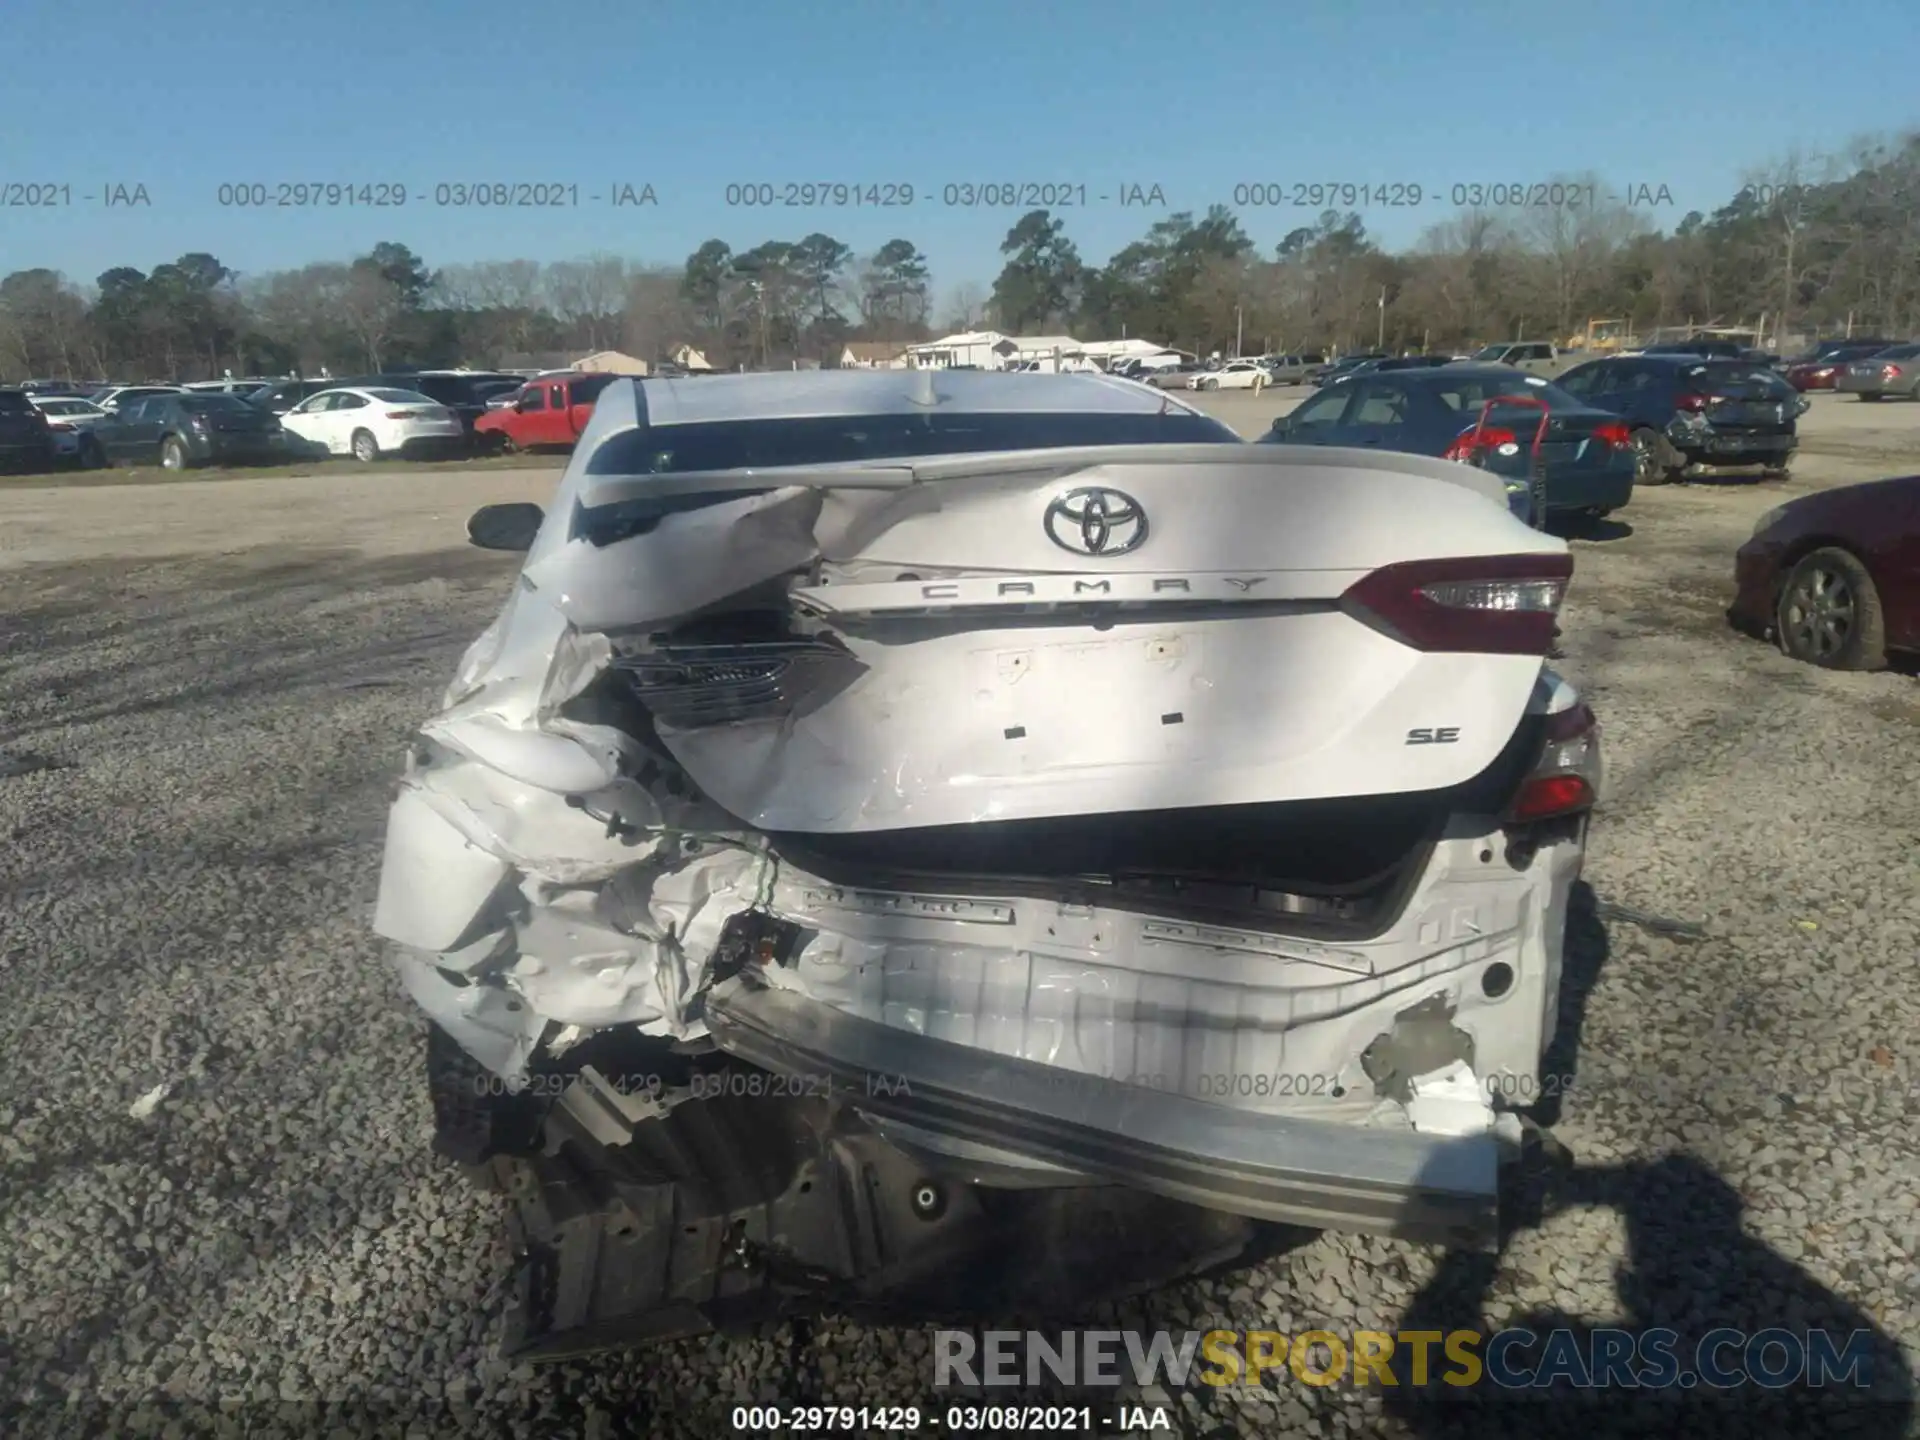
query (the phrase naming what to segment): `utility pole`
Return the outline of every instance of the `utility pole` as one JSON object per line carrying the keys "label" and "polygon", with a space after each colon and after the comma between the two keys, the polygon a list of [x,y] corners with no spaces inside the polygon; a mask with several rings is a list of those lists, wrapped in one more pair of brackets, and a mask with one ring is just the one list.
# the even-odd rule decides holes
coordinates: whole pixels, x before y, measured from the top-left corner
{"label": "utility pole", "polygon": [[1241,358],[1244,329],[1242,307],[1237,304],[1235,308],[1236,320],[1236,340],[1234,354],[1235,359]]}
{"label": "utility pole", "polygon": [[1387,295],[1387,289],[1383,286],[1380,292],[1378,303],[1378,322],[1376,344],[1376,350],[1384,349],[1384,313]]}

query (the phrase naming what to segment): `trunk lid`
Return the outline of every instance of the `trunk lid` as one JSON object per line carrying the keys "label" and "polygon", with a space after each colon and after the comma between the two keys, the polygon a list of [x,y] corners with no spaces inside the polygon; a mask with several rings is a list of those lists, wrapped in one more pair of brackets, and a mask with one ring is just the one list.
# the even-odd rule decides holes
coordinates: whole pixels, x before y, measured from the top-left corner
{"label": "trunk lid", "polygon": [[1512,518],[1501,481],[1474,468],[1407,454],[1213,444],[1035,451],[819,467],[617,477],[570,471],[568,485],[600,501],[536,543],[523,579],[577,630],[606,636],[612,691],[647,711],[648,724],[701,791],[754,828],[790,834],[825,834],[1442,790],[1471,780],[1500,756],[1523,719],[1550,641],[1551,611],[1570,566],[1565,545]]}
{"label": "trunk lid", "polygon": [[1781,383],[1755,372],[1751,366],[1706,366],[1682,378],[1682,390],[1705,397],[1700,415],[1717,429],[1762,433],[1783,433],[1793,429],[1797,414],[1794,400],[1782,392]]}

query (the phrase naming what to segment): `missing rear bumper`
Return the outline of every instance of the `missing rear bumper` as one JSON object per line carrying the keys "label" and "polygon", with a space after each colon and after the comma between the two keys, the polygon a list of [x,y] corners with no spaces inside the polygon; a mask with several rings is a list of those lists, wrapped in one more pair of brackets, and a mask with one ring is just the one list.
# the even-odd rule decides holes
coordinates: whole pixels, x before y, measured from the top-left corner
{"label": "missing rear bumper", "polygon": [[1443,1136],[1244,1111],[914,1035],[742,977],[715,989],[706,1005],[709,1031],[719,1049],[772,1073],[807,1077],[863,1112],[972,1144],[994,1147],[1103,1182],[1130,1186],[1195,1206],[1287,1225],[1351,1230],[1470,1249],[1489,1249],[1497,1242],[1500,1139],[1497,1135]]}

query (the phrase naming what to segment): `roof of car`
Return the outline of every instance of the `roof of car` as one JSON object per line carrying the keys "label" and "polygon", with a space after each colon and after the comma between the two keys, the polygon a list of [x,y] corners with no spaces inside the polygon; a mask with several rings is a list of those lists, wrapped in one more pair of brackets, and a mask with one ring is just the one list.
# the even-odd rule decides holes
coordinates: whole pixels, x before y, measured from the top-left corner
{"label": "roof of car", "polygon": [[631,388],[614,383],[600,400],[603,407],[616,392],[644,400],[648,422],[654,425],[875,414],[910,414],[936,407],[962,413],[1148,413],[1191,409],[1169,393],[1094,372],[1014,374],[990,371],[947,370],[833,370],[715,375],[695,379],[626,377]]}

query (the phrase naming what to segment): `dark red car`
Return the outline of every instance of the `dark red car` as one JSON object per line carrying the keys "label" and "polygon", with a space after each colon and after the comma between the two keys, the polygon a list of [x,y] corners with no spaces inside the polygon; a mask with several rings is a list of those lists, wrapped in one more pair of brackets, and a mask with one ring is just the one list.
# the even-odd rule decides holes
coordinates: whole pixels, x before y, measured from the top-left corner
{"label": "dark red car", "polygon": [[1736,598],[1727,615],[1738,628],[1776,640],[1787,655],[1830,669],[1865,670],[1883,667],[1888,651],[1920,652],[1920,474],[1829,489],[1792,500],[1762,516],[1751,539],[1736,553]]}
{"label": "dark red car", "polygon": [[1785,370],[1785,378],[1800,392],[1834,389],[1839,375],[1853,361],[1864,359],[1899,342],[1889,340],[1872,340],[1824,346],[1813,354],[1790,363]]}

